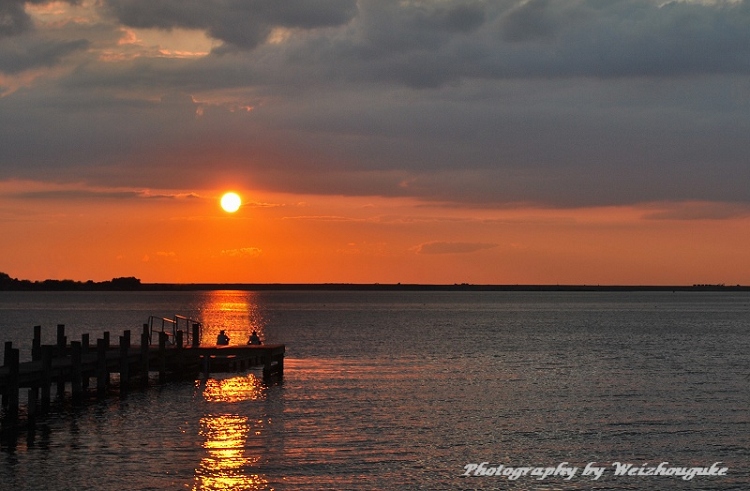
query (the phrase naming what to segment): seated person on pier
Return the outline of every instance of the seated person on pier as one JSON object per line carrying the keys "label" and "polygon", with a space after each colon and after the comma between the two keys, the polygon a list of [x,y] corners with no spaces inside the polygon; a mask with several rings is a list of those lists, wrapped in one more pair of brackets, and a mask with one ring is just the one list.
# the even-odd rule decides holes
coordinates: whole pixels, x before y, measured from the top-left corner
{"label": "seated person on pier", "polygon": [[230,339],[223,329],[222,329],[217,337],[217,341],[216,344],[219,345],[228,345],[230,340]]}
{"label": "seated person on pier", "polygon": [[263,343],[262,342],[257,333],[254,329],[247,343],[249,345],[260,345]]}

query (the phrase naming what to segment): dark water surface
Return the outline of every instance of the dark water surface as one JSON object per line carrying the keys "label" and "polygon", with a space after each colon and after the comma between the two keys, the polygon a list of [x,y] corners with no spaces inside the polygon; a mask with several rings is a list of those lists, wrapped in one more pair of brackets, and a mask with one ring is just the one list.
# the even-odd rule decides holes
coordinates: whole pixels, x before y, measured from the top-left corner
{"label": "dark water surface", "polygon": [[[527,490],[750,489],[750,295],[741,293],[301,292],[223,292],[161,293],[0,293],[0,337],[22,347],[21,359],[29,359],[34,324],[43,324],[43,342],[54,343],[55,325],[64,322],[69,340],[89,332],[93,340],[107,329],[114,337],[126,328],[137,332],[150,315],[171,316],[177,313],[200,319],[208,326],[205,339],[212,340],[220,328],[228,331],[233,343],[243,343],[254,328],[268,341],[287,344],[284,383],[265,386],[255,371],[160,386],[68,411],[66,400],[32,432],[2,443],[0,454],[0,490],[241,490],[510,489]],[[698,476],[686,481],[677,476],[615,476],[615,461],[640,467],[707,467],[717,462],[728,469],[724,476]],[[462,476],[467,465],[484,463],[489,467],[578,467],[572,479],[553,475],[546,477]],[[584,466],[591,463],[606,468],[600,480],[581,475]]]}

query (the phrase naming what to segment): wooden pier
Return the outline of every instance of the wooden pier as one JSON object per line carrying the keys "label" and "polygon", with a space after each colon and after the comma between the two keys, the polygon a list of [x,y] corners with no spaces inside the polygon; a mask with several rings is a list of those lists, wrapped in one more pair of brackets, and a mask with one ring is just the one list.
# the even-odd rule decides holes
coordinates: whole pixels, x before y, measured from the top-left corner
{"label": "wooden pier", "polygon": [[[56,387],[55,398],[59,400],[69,391],[74,405],[79,404],[89,398],[102,398],[115,391],[123,396],[133,387],[149,387],[150,375],[161,383],[171,379],[194,377],[202,374],[207,378],[211,372],[241,371],[254,367],[262,367],[264,382],[283,377],[285,344],[205,347],[200,345],[200,324],[193,324],[192,332],[175,331],[172,337],[167,331],[154,331],[152,325],[144,324],[139,344],[131,344],[131,332],[127,329],[119,338],[119,343],[112,345],[108,331],[92,345],[89,334],[84,334],[80,341],[67,342],[64,325],[57,325],[57,343],[53,345],[41,345],[41,326],[35,326],[31,361],[20,363],[18,349],[13,347],[11,342],[5,342],[3,365],[0,369],[0,393],[2,397],[2,427],[12,427],[17,425],[20,413],[19,394],[22,389],[27,389],[26,419],[28,424],[33,425],[37,417],[50,411],[52,387]],[[119,375],[117,383],[112,383],[111,376],[114,372]]]}

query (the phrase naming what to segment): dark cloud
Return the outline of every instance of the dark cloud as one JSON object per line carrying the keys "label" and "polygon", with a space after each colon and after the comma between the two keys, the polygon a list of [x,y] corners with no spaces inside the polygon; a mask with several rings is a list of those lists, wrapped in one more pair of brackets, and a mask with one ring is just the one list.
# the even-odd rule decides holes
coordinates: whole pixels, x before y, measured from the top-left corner
{"label": "dark cloud", "polygon": [[89,200],[95,201],[102,200],[162,199],[197,199],[200,197],[194,193],[182,194],[156,194],[145,191],[126,191],[79,189],[52,189],[50,190],[26,191],[8,194],[14,198],[32,200],[76,200],[74,201]]}
{"label": "dark cloud", "polygon": [[495,63],[494,72],[522,76],[573,76],[578,75],[608,77],[631,76],[665,76],[707,73],[749,73],[750,33],[747,28],[750,21],[750,5],[746,1],[709,4],[686,2],[669,2],[661,4],[647,0],[631,0],[596,3],[582,1],[558,2],[551,0],[532,0],[510,11],[500,19],[501,38],[509,42],[506,58]]}
{"label": "dark cloud", "polygon": [[[41,67],[48,67],[58,64],[64,56],[89,47],[89,42],[83,39],[67,40],[59,40],[27,35],[35,29],[32,20],[25,10],[25,4],[47,4],[50,0],[1,0],[0,5],[0,73],[15,74],[31,69]],[[76,0],[67,0],[71,4],[79,3]]]}
{"label": "dark cloud", "polygon": [[62,58],[72,53],[86,49],[89,45],[88,41],[83,39],[68,41],[60,41],[41,39],[26,39],[18,37],[4,40],[0,44],[0,72],[8,74],[16,74],[31,69],[41,67],[50,67],[60,63]]}
{"label": "dark cloud", "polygon": [[31,28],[32,24],[30,17],[26,13],[24,9],[25,2],[21,0],[3,0],[0,4],[0,39],[5,37],[19,34]]}
{"label": "dark cloud", "polygon": [[513,42],[522,42],[538,40],[545,41],[551,40],[559,29],[559,23],[551,5],[553,0],[530,0],[513,9],[501,19],[501,32],[503,40]]}
{"label": "dark cloud", "polygon": [[[344,195],[404,196],[489,206],[528,203],[567,207],[687,200],[750,202],[747,136],[750,131],[750,2],[659,3],[643,0],[606,2],[544,0],[516,1],[412,1],[378,0],[308,2],[198,2],[109,0],[110,13],[97,31],[71,25],[66,32],[27,32],[0,40],[0,69],[8,73],[67,61],[64,71],[0,98],[0,178],[35,178],[135,188],[200,188],[228,181],[279,191]],[[197,28],[235,48],[183,60],[159,56],[158,47],[131,45],[128,59],[97,57],[115,52],[122,22],[130,27]],[[272,43],[266,37],[276,26],[290,29]]]}
{"label": "dark cloud", "polygon": [[[33,28],[33,23],[30,17],[25,10],[25,4],[44,4],[49,3],[53,0],[2,0],[0,3],[0,39],[9,36],[17,35],[25,32]],[[81,0],[62,0],[67,3],[72,4],[78,4]]]}
{"label": "dark cloud", "polygon": [[184,92],[166,93],[157,101],[93,96],[88,89],[46,95],[24,91],[0,98],[0,178],[44,176],[48,179],[137,188],[203,188],[229,181],[276,191],[340,195],[414,196],[420,199],[495,206],[511,203],[530,203],[566,207],[606,205],[671,200],[750,201],[750,167],[746,165],[746,136],[750,130],[750,84],[738,77],[721,82],[712,79],[612,84],[594,80],[515,82],[496,87],[489,81],[430,92],[371,88],[365,91],[317,91],[286,100],[260,101],[252,111],[197,102]]}
{"label": "dark cloud", "polygon": [[342,25],[349,21],[356,12],[356,0],[323,0],[312,2],[304,0],[203,0],[199,2],[187,2],[180,0],[107,0],[107,5],[120,22],[130,27],[168,29],[177,27],[203,29],[211,36],[241,48],[253,48],[262,43],[274,27],[309,29]]}

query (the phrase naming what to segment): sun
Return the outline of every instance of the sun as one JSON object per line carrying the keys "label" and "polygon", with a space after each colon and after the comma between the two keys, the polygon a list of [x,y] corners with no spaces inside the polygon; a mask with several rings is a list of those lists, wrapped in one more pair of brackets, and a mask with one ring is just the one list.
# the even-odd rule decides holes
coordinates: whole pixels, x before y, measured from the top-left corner
{"label": "sun", "polygon": [[231,192],[226,192],[221,198],[221,206],[226,212],[233,213],[237,211],[240,207],[242,203],[241,197],[237,193]]}

